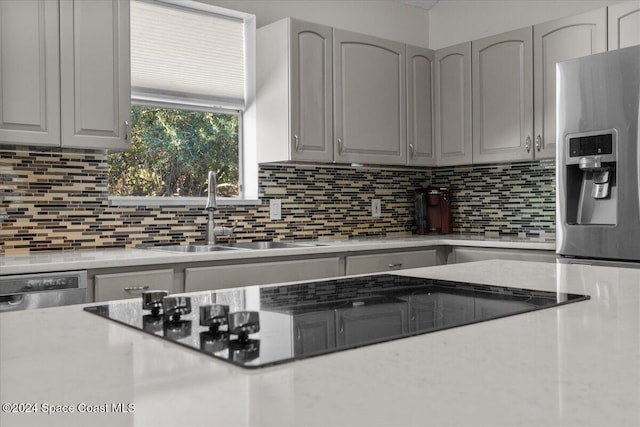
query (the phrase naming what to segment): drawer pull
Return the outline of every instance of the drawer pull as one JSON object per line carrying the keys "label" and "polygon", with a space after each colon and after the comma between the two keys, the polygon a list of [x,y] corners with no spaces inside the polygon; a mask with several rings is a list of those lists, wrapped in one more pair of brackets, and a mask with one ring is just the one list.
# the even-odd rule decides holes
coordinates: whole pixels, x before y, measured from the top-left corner
{"label": "drawer pull", "polygon": [[396,270],[401,269],[403,264],[401,263],[391,263],[393,264],[389,264],[388,267],[391,270]]}
{"label": "drawer pull", "polygon": [[129,293],[136,292],[140,292],[145,291],[149,289],[149,287],[148,285],[145,285],[141,286],[136,286],[126,287],[125,286],[124,291]]}

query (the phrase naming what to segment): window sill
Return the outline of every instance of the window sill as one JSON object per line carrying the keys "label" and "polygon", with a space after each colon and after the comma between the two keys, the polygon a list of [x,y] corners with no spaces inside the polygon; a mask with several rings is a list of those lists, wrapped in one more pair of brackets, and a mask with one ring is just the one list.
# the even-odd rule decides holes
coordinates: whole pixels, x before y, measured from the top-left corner
{"label": "window sill", "polygon": [[[207,198],[203,197],[137,197],[115,196],[109,196],[108,199],[111,206],[198,206],[203,208],[206,204]],[[245,199],[217,198],[217,202],[218,206],[256,206],[261,204],[261,200]]]}

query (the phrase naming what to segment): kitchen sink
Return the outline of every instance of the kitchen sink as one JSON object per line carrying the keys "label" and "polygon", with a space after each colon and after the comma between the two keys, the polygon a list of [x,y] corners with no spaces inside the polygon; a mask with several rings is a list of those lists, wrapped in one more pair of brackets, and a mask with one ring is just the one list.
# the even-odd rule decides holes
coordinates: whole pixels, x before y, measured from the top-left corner
{"label": "kitchen sink", "polygon": [[206,252],[227,251],[231,250],[240,249],[224,245],[171,245],[167,246],[158,246],[148,247],[147,249],[155,250],[159,250],[172,252],[187,253],[201,253]]}
{"label": "kitchen sink", "polygon": [[308,242],[291,242],[269,241],[263,241],[259,242],[251,242],[231,243],[227,246],[231,248],[246,249],[270,249],[293,248],[312,247],[321,246],[320,244]]}
{"label": "kitchen sink", "polygon": [[303,243],[293,242],[263,241],[261,242],[249,242],[233,243],[221,245],[179,245],[157,246],[149,247],[146,249],[183,253],[199,253],[221,251],[254,249],[258,250],[271,249],[294,248],[311,247],[322,246],[321,244],[306,242]]}

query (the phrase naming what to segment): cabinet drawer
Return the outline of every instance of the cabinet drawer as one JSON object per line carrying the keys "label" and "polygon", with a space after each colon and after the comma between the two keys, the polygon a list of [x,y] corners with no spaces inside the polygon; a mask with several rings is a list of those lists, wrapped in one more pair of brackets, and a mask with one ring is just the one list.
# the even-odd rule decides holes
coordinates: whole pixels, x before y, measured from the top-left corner
{"label": "cabinet drawer", "polygon": [[253,285],[267,284],[325,278],[339,276],[341,275],[339,257],[318,259],[246,264],[193,268],[185,268],[185,292],[220,289]]}
{"label": "cabinet drawer", "polygon": [[140,295],[143,290],[165,290],[171,292],[176,292],[174,285],[174,273],[172,269],[164,269],[162,270],[151,270],[147,271],[96,275],[94,278],[95,291],[94,298],[96,302],[113,300],[130,298],[134,298]]}
{"label": "cabinet drawer", "polygon": [[357,255],[347,257],[346,266],[346,274],[349,275],[398,270],[400,269],[424,267],[437,265],[437,249],[379,254],[369,255]]}

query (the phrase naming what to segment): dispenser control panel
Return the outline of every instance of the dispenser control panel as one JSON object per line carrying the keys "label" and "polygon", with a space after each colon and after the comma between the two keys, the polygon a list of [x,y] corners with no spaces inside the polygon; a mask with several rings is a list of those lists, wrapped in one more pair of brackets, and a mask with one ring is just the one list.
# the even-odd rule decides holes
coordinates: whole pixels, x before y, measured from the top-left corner
{"label": "dispenser control panel", "polygon": [[598,155],[609,154],[613,154],[613,141],[612,134],[606,134],[602,135],[598,135],[569,138],[570,157],[580,157]]}
{"label": "dispenser control panel", "polygon": [[592,132],[567,135],[565,140],[568,148],[566,152],[566,164],[578,164],[580,159],[589,158],[597,159],[602,162],[616,162],[616,130],[603,130]]}

